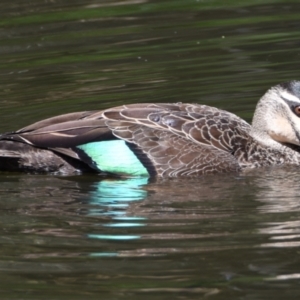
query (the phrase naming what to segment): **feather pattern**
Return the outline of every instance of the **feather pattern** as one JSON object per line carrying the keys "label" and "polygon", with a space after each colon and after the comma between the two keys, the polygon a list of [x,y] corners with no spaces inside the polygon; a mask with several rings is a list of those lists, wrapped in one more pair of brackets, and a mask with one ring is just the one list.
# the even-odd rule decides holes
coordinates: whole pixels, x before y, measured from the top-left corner
{"label": "feather pattern", "polygon": [[[91,143],[102,146],[100,142],[118,140],[123,140],[131,151],[147,170],[149,176],[195,176],[225,172],[239,172],[246,169],[274,165],[293,164],[300,165],[299,143],[281,143],[266,136],[265,140],[256,138],[264,133],[264,124],[257,135],[255,124],[251,125],[237,116],[229,112],[205,105],[181,103],[169,104],[134,104],[120,106],[100,111],[90,111],[66,114],[40,121],[16,131],[0,135],[0,170],[17,170],[31,172],[47,172],[70,173],[86,171],[102,172],[101,167],[95,163],[92,156],[84,150],[90,148],[81,146]],[[298,95],[289,86],[300,82],[290,82],[288,86],[281,85],[274,87],[261,99],[257,109],[261,110],[267,107],[263,104],[269,101],[268,94],[276,94],[274,112],[284,100],[280,96],[280,90]],[[277,124],[273,122],[272,129],[276,129]]]}

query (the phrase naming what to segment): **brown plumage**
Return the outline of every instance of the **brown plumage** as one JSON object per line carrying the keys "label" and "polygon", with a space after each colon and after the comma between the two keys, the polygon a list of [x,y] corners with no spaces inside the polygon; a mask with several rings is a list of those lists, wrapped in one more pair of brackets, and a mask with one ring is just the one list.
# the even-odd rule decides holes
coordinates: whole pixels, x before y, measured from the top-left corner
{"label": "brown plumage", "polygon": [[[300,160],[299,147],[300,141],[289,140],[293,136],[290,130],[298,131],[298,123],[290,113],[299,100],[298,93],[300,82],[293,81],[286,84],[282,84],[270,89],[260,101],[256,113],[257,120],[253,127],[237,116],[228,112],[204,105],[180,103],[170,104],[137,104],[125,105],[100,111],[91,111],[68,114],[40,121],[14,132],[3,134],[0,138],[0,170],[17,170],[31,172],[49,172],[70,174],[77,172],[88,171],[101,172],[101,168],[97,166],[91,157],[77,146],[94,142],[120,139],[126,141],[127,145],[148,171],[150,176],[197,176],[205,174],[228,172],[237,172],[250,168],[272,165],[292,164],[299,165]],[[287,121],[294,124],[291,128],[287,128],[286,141],[276,140],[277,131],[282,129],[277,127],[275,122],[277,114],[285,117]],[[259,118],[265,108],[266,112],[266,121]],[[270,127],[270,122],[275,133],[271,135],[266,129]],[[261,128],[255,125],[260,124]],[[269,119],[267,113],[271,115]]]}

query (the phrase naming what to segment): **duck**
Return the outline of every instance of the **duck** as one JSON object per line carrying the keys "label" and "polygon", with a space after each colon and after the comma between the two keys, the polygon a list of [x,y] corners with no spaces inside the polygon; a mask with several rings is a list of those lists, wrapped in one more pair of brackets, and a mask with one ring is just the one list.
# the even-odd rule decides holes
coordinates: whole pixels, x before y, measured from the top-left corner
{"label": "duck", "polygon": [[64,114],[39,121],[18,130],[0,135],[0,171],[16,171],[30,173],[47,173],[68,175],[92,172],[105,176],[130,177],[140,176],[161,177],[199,176],[208,174],[225,173],[239,173],[248,170],[270,166],[300,165],[300,81],[292,80],[272,87],[262,96],[256,107],[251,125],[233,113],[206,105],[183,103],[144,103],[124,105],[97,111],[87,111]]}

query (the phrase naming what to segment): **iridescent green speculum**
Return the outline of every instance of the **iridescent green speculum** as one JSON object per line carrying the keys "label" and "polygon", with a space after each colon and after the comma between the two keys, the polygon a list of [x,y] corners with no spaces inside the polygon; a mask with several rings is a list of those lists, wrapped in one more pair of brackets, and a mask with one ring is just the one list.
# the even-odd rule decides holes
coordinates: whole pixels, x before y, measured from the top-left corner
{"label": "iridescent green speculum", "polygon": [[94,162],[99,170],[111,173],[120,175],[137,176],[149,176],[147,169],[143,165],[138,158],[133,152],[127,145],[125,141],[121,140],[111,140],[109,141],[93,142],[86,144],[78,146],[78,148],[85,152]]}

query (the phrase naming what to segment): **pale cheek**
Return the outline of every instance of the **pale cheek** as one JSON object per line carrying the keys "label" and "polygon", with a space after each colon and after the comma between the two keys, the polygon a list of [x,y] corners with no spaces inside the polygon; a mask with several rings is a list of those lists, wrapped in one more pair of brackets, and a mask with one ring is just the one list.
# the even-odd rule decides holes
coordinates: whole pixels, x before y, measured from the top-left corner
{"label": "pale cheek", "polygon": [[300,118],[296,116],[293,116],[293,121],[295,125],[295,129],[299,132],[300,132]]}
{"label": "pale cheek", "polygon": [[298,143],[296,139],[295,140],[295,135],[291,134],[287,134],[286,132],[276,131],[270,130],[268,133],[272,139],[278,142],[285,143],[299,144]]}
{"label": "pale cheek", "polygon": [[[287,120],[287,119],[281,117],[277,117],[273,122],[268,131],[268,133],[271,137],[273,139],[279,142],[286,143],[290,143],[298,145],[300,144],[298,139],[291,125]],[[300,121],[299,119],[297,120],[293,120],[296,124],[296,128],[300,128]]]}

